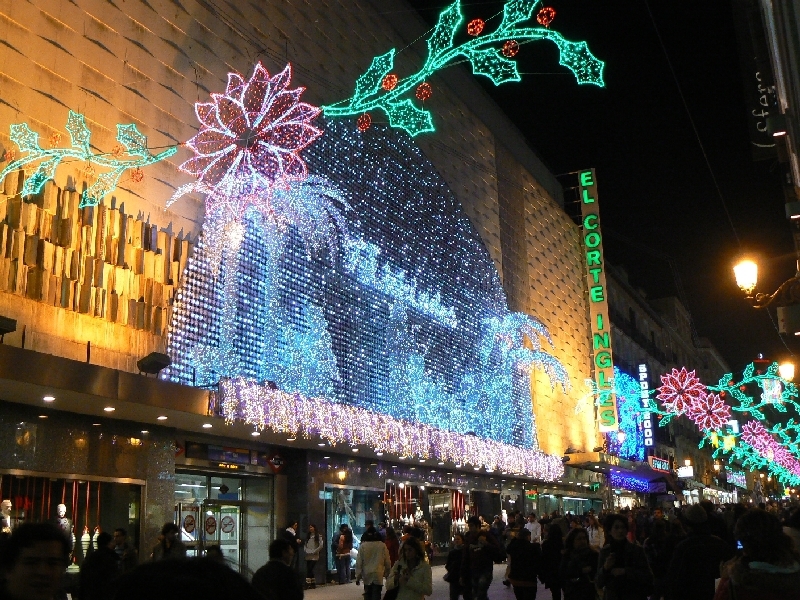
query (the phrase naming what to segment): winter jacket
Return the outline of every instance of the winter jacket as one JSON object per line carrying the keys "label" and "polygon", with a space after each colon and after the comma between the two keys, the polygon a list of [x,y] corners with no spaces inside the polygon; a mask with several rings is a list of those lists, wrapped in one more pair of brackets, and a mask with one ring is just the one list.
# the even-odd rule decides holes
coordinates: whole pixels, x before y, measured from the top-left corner
{"label": "winter jacket", "polygon": [[280,560],[273,559],[257,570],[253,576],[251,584],[253,588],[267,598],[273,597],[283,600],[302,600],[304,596],[302,583],[297,572]]}
{"label": "winter jacket", "polygon": [[547,588],[551,588],[560,587],[559,569],[563,544],[552,539],[547,539],[541,544],[542,554],[541,567],[539,571],[539,579],[544,583]]}
{"label": "winter jacket", "polygon": [[780,567],[767,563],[753,561],[749,562],[744,558],[737,558],[723,565],[723,576],[713,600],[800,600],[800,566],[797,562],[784,567]]}
{"label": "winter jacket", "polygon": [[[468,532],[465,537],[464,553],[462,564],[462,573],[493,571],[494,560],[502,560],[505,554],[504,550],[493,536],[487,532],[478,531],[476,532]],[[479,536],[483,536],[486,540],[486,544],[480,544],[478,540]]]}
{"label": "winter jacket", "polygon": [[398,538],[394,537],[395,538],[387,538],[384,542],[389,552],[391,564],[393,565],[398,561],[399,555],[400,542]]}
{"label": "winter jacket", "polygon": [[408,569],[404,559],[399,559],[392,568],[389,575],[386,580],[386,587],[387,591],[396,587],[400,586],[397,598],[397,600],[423,600],[424,596],[428,596],[432,594],[432,575],[430,563],[421,560],[418,565],[411,571],[411,575],[407,583],[400,585],[399,581],[401,573]]}
{"label": "winter jacket", "polygon": [[587,527],[586,530],[589,541],[589,545],[599,551],[605,544],[605,539],[604,532],[602,527],[596,528],[591,527]]}
{"label": "winter jacket", "polygon": [[[598,552],[589,547],[582,550],[573,550],[563,556],[559,570],[559,574],[562,585],[565,600],[595,600],[596,593],[594,583],[595,572],[597,567]],[[589,572],[584,572],[585,567],[590,567]]]}
{"label": "winter jacket", "polygon": [[351,535],[340,534],[338,542],[336,549],[336,556],[345,556],[350,555],[351,551],[353,547],[353,539]]}
{"label": "winter jacket", "polygon": [[717,536],[709,534],[692,534],[675,546],[666,576],[667,587],[666,592],[666,597],[674,600],[712,600],[715,592],[715,580],[720,577],[720,564],[732,558],[735,550],[728,544]]}
{"label": "winter jacket", "polygon": [[454,547],[449,551],[446,562],[445,569],[449,575],[448,580],[452,583],[458,583],[461,576],[461,572],[463,558],[464,546],[457,547],[459,548]]}
{"label": "winter jacket", "polygon": [[319,556],[321,551],[324,546],[324,541],[322,537],[313,536],[306,541],[304,549],[305,556],[305,560],[310,561],[314,561],[319,560]]}
{"label": "winter jacket", "polygon": [[383,585],[384,576],[389,573],[391,566],[389,552],[384,542],[379,541],[366,541],[361,543],[356,560],[356,579],[362,579],[365,585]]}
{"label": "winter jacket", "polygon": [[[642,548],[626,540],[621,544],[614,542],[610,543],[601,549],[598,561],[598,569],[595,580],[596,586],[604,590],[604,600],[646,600],[652,589],[653,577]],[[615,554],[617,558],[615,566],[610,570],[605,569],[605,563],[610,554]],[[626,573],[618,576],[612,574],[612,569],[624,568]]]}
{"label": "winter jacket", "polygon": [[536,587],[537,583],[536,581],[538,572],[541,565],[541,548],[539,544],[532,544],[525,539],[519,538],[515,538],[508,545],[507,552],[510,562],[508,575],[508,579],[514,587]]}

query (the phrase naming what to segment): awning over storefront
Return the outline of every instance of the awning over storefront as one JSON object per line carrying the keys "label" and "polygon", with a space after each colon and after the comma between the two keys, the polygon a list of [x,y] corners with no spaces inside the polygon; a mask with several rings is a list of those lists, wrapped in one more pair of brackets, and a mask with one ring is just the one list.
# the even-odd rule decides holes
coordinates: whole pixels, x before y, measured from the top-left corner
{"label": "awning over storefront", "polygon": [[[680,489],[671,473],[654,469],[647,463],[622,459],[614,455],[601,452],[585,452],[565,455],[567,465],[579,468],[590,469],[607,474],[612,480],[635,481],[633,486],[624,484],[619,486],[638,491],[644,491],[644,486],[649,485],[650,491],[664,493],[668,488],[676,491]],[[662,486],[657,485],[663,480]]]}

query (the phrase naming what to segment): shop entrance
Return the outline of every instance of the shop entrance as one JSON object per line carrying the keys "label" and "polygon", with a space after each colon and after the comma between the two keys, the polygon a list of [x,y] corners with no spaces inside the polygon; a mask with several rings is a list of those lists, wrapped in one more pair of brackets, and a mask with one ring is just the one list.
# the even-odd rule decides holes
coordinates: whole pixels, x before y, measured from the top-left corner
{"label": "shop entrance", "polygon": [[175,486],[175,519],[181,531],[181,538],[186,545],[188,556],[204,556],[210,547],[215,546],[219,548],[228,565],[243,574],[251,575],[268,561],[267,547],[273,538],[272,477],[232,477],[190,472],[176,473]]}

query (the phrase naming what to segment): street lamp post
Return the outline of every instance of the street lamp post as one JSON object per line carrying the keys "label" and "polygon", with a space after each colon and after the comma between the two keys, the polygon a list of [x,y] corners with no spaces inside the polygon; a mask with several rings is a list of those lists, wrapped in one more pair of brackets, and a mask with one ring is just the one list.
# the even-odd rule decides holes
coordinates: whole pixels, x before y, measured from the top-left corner
{"label": "street lamp post", "polygon": [[756,308],[764,308],[770,306],[780,307],[800,304],[800,270],[791,278],[782,283],[773,294],[756,293],[758,274],[758,266],[753,260],[745,259],[736,264],[733,269],[737,284],[751,303]]}

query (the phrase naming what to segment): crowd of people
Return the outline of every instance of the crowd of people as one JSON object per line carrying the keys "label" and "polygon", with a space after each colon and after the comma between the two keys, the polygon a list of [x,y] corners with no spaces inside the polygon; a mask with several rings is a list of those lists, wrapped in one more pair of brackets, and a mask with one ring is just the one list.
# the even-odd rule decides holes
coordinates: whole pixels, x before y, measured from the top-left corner
{"label": "crowd of people", "polygon": [[[450,600],[487,600],[496,565],[505,563],[505,583],[519,600],[535,600],[540,581],[556,600],[800,600],[800,508],[791,511],[777,506],[750,508],[738,504],[720,508],[707,501],[678,509],[638,509],[598,515],[550,515],[539,520],[533,515],[513,514],[508,523],[470,516],[466,533],[456,533],[446,559],[444,580],[449,584]],[[124,529],[98,535],[97,548],[86,557],[80,569],[80,584],[73,597],[90,600],[169,597],[303,600],[305,589],[315,587],[314,569],[326,542],[313,524],[303,536],[294,522],[269,547],[269,561],[255,572],[250,583],[227,565],[218,547],[210,547],[204,558],[188,559],[176,525],[166,523],[152,552],[141,562]],[[407,526],[400,537],[389,527],[368,522],[360,543],[355,565],[355,584],[363,584],[364,600],[420,600],[432,594],[431,552],[420,529]],[[0,547],[1,583],[0,600],[64,600],[64,574],[73,548],[61,529],[51,523],[31,523],[18,526]],[[350,583],[353,532],[344,524],[331,539],[331,552],[337,557],[340,584]],[[301,550],[306,562],[305,569],[299,563]]]}

